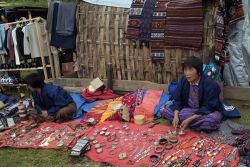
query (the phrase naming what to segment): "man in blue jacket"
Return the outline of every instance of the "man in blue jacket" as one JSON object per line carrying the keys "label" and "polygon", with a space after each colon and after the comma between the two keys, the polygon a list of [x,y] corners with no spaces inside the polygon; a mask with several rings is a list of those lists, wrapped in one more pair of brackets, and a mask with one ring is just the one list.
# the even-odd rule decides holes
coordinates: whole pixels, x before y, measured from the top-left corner
{"label": "man in blue jacket", "polygon": [[44,83],[44,80],[42,76],[37,73],[33,73],[29,75],[24,79],[28,87],[31,91],[34,102],[35,109],[39,117],[43,119],[45,121],[52,121],[63,122],[69,120],[75,115],[76,109],[76,105],[73,100],[71,96],[62,88],[58,86]]}
{"label": "man in blue jacket", "polygon": [[177,128],[179,125],[182,131],[188,127],[195,130],[199,130],[212,131],[218,129],[222,118],[221,109],[221,104],[219,99],[220,89],[216,82],[212,79],[202,75],[202,70],[203,62],[198,58],[194,57],[190,57],[184,62],[183,67],[184,75],[179,82],[173,94],[173,104],[166,108],[161,111],[161,115],[171,121],[172,121],[173,127]]}

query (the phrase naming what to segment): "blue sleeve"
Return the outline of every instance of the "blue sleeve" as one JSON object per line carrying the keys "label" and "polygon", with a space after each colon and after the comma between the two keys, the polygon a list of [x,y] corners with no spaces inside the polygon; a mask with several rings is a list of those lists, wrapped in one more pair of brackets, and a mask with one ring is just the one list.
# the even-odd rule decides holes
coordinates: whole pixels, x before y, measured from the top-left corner
{"label": "blue sleeve", "polygon": [[220,106],[220,102],[219,98],[220,90],[219,86],[213,81],[211,83],[204,85],[205,89],[203,95],[204,95],[203,99],[204,98],[202,106],[201,105],[199,109],[196,113],[195,111],[195,114],[200,115],[206,115],[211,113],[217,110],[218,110],[219,106]]}
{"label": "blue sleeve", "polygon": [[67,106],[68,104],[73,102],[73,100],[71,96],[63,89],[59,87],[55,88],[57,89],[52,90],[48,93],[48,97],[52,99],[54,101],[54,105],[49,108],[48,110],[48,114],[51,115],[55,115],[56,112],[63,107]]}
{"label": "blue sleeve", "polygon": [[179,111],[183,108],[181,100],[182,100],[181,95],[183,85],[184,81],[184,77],[182,77],[180,81],[178,83],[176,89],[175,89],[173,94],[172,97],[173,101],[172,105],[169,106],[169,108],[173,111],[177,110]]}
{"label": "blue sleeve", "polygon": [[37,95],[34,93],[32,93],[32,95],[34,102],[35,108],[38,113],[41,113],[43,109],[42,106],[41,102],[38,96],[39,95]]}

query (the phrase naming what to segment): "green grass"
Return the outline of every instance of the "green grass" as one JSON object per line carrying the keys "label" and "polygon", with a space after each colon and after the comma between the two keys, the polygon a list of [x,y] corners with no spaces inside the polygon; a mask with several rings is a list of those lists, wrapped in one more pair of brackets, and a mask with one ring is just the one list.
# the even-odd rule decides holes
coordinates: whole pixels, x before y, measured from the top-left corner
{"label": "green grass", "polygon": [[228,100],[228,102],[234,106],[239,110],[241,114],[241,118],[230,119],[233,121],[237,123],[245,125],[249,125],[250,127],[250,101],[240,101],[232,100]]}
{"label": "green grass", "polygon": [[35,167],[33,166],[40,167],[89,167],[98,167],[107,165],[102,163],[98,163],[91,161],[88,158],[84,157],[76,158],[72,158],[67,154],[69,153],[64,151],[60,151],[41,149],[19,149],[3,148],[1,149],[0,150],[0,157],[1,167]]}

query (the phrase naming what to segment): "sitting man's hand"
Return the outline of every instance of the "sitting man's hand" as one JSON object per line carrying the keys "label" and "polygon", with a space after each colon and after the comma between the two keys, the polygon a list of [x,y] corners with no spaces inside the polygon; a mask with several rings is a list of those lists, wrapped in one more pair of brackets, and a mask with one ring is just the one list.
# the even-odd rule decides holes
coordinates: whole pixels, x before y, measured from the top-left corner
{"label": "sitting man's hand", "polygon": [[48,116],[48,112],[45,110],[44,109],[41,113],[42,117],[46,119]]}

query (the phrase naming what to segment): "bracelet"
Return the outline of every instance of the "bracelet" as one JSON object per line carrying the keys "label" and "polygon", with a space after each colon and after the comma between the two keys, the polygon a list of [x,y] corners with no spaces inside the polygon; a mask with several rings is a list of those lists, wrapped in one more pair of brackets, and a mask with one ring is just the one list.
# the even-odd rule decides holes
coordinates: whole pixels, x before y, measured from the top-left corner
{"label": "bracelet", "polygon": [[166,150],[171,150],[173,147],[173,145],[169,143],[170,144],[166,144],[165,147]]}
{"label": "bracelet", "polygon": [[159,140],[159,144],[162,145],[164,145],[168,143],[168,140],[164,138],[163,138]]}
{"label": "bracelet", "polygon": [[164,151],[164,147],[162,146],[158,146],[156,147],[155,148],[155,153],[162,153]]}
{"label": "bracelet", "polygon": [[172,138],[171,136],[169,140],[170,142],[170,143],[174,144],[178,143],[178,138],[174,136],[172,136]]}
{"label": "bracelet", "polygon": [[160,157],[161,156],[157,155],[153,154],[155,155],[150,155],[149,160],[151,161],[149,162],[156,163],[159,161]]}

